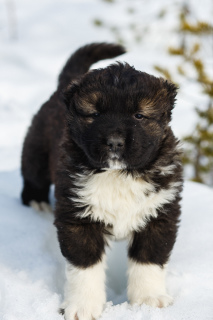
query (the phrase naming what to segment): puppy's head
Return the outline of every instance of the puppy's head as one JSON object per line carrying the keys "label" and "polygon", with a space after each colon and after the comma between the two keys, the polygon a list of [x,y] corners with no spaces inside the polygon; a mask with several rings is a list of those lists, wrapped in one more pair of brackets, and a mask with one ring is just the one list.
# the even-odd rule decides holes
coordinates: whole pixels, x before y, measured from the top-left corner
{"label": "puppy's head", "polygon": [[78,80],[70,84],[64,93],[66,103],[68,111],[68,122],[71,136],[78,145],[84,152],[92,166],[96,168],[104,168],[133,169],[144,168],[157,157],[158,151],[165,136],[171,117],[171,112],[174,106],[176,91],[175,85],[164,80],[136,70],[127,64],[117,63],[106,68],[90,71]]}

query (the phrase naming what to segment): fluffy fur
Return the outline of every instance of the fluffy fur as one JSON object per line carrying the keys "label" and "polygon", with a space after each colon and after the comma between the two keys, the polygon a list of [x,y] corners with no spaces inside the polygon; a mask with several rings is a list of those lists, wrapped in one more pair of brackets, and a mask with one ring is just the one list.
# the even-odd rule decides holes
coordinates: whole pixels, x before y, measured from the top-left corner
{"label": "fluffy fur", "polygon": [[155,264],[140,264],[134,261],[129,260],[129,272],[128,295],[129,299],[132,304],[140,304],[145,303],[151,306],[156,307],[165,307],[172,303],[173,299],[166,293],[165,280],[166,271],[165,266],[159,266]]}
{"label": "fluffy fur", "polygon": [[79,217],[82,218],[90,217],[94,221],[104,221],[105,224],[110,233],[118,240],[126,237],[134,231],[138,231],[146,226],[151,217],[157,217],[158,215],[157,209],[161,208],[165,204],[175,199],[177,192],[178,194],[181,182],[171,182],[168,187],[168,189],[161,189],[157,192],[156,192],[153,184],[145,181],[140,177],[133,177],[117,170],[107,170],[104,172],[94,174],[85,172],[84,174],[75,177],[70,176],[75,179],[76,191],[77,198],[70,198],[70,200],[76,202],[76,207],[83,208],[83,212],[79,212]]}
{"label": "fluffy fur", "polygon": [[43,203],[48,201],[49,184],[55,183],[56,206],[55,219],[61,251],[68,261],[67,282],[64,307],[66,320],[90,320],[99,316],[105,300],[104,285],[104,251],[109,239],[119,239],[127,237],[129,241],[128,255],[130,261],[128,290],[130,302],[139,304],[146,303],[152,306],[163,307],[171,303],[172,299],[167,295],[165,287],[165,266],[168,260],[176,238],[180,213],[180,193],[182,189],[182,168],[180,160],[181,154],[178,141],[174,136],[169,125],[176,95],[176,86],[164,80],[136,70],[127,64],[117,63],[105,68],[87,72],[91,64],[98,60],[122,54],[124,50],[121,46],[106,44],[93,44],[79,49],[68,61],[59,77],[59,87],[49,101],[45,103],[34,118],[24,143],[22,159],[22,172],[24,180],[24,186],[22,194],[23,204],[37,203],[40,208],[44,207]]}
{"label": "fluffy fur", "polygon": [[103,260],[92,266],[88,268],[84,269],[79,268],[74,266],[70,264],[67,264],[66,269],[66,276],[67,282],[65,288],[65,300],[61,307],[64,312],[66,319],[76,319],[76,318],[85,320],[88,319],[95,319],[99,316],[103,309],[103,306],[106,301],[105,284],[105,257]]}

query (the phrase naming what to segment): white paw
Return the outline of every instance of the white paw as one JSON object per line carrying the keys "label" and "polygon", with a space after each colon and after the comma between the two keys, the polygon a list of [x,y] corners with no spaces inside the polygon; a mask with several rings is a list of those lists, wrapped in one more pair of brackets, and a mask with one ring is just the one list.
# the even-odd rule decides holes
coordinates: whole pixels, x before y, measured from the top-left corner
{"label": "white paw", "polygon": [[31,207],[38,212],[43,211],[43,212],[47,212],[48,213],[53,212],[52,208],[48,203],[44,202],[38,202],[34,200],[33,199],[30,203],[30,207]]}
{"label": "white paw", "polygon": [[141,264],[130,260],[129,265],[129,275],[128,296],[131,304],[136,304],[140,305],[144,303],[152,307],[157,307],[159,308],[166,307],[171,304],[172,304],[173,300],[166,292],[165,281],[165,274],[166,270],[165,266],[163,267],[153,264]]}
{"label": "white paw", "polygon": [[172,304],[173,302],[173,298],[168,295],[160,295],[158,296],[150,296],[143,299],[140,304],[144,303],[152,307],[154,307],[161,308],[166,307]]}
{"label": "white paw", "polygon": [[103,310],[103,303],[101,303],[98,301],[82,301],[82,303],[77,306],[72,305],[68,305],[68,306],[64,308],[64,316],[66,320],[91,320],[98,319],[100,316]]}
{"label": "white paw", "polygon": [[104,305],[106,301],[105,284],[105,260],[103,257],[103,260],[92,266],[84,269],[76,267],[68,263],[66,270],[66,276],[67,280],[65,288],[65,302],[61,305],[64,310],[64,316],[66,320],[90,320],[97,319],[101,315]]}

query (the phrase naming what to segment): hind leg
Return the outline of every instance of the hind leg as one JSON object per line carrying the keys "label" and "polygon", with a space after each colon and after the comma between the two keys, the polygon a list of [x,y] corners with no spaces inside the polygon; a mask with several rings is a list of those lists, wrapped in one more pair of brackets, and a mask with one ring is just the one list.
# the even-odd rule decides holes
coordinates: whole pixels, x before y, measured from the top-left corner
{"label": "hind leg", "polygon": [[[23,204],[28,205],[30,205],[34,202],[39,204],[40,203],[49,203],[49,194],[50,184],[47,184],[39,187],[32,182],[25,179],[24,180],[24,185],[21,196]],[[35,209],[36,209],[36,205],[34,205]],[[39,206],[37,209],[38,210],[39,210]]]}
{"label": "hind leg", "polygon": [[38,211],[52,212],[51,206],[49,204],[49,197],[50,181],[43,181],[43,183],[35,181],[30,181],[24,178],[24,183],[22,193],[21,195],[23,204],[31,207]]}
{"label": "hind leg", "polygon": [[36,210],[43,211],[51,211],[48,209],[49,199],[49,192],[51,181],[50,176],[49,163],[49,159],[48,150],[45,149],[44,135],[40,134],[38,137],[38,131],[34,122],[26,137],[23,148],[22,157],[22,163],[23,187],[22,193],[21,195],[23,204],[30,206],[33,206]]}

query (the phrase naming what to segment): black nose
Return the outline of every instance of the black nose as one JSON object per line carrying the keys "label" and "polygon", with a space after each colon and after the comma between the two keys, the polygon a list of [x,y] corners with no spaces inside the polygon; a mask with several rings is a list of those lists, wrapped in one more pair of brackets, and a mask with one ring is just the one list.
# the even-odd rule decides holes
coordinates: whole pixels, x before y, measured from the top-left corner
{"label": "black nose", "polygon": [[125,141],[124,138],[114,135],[116,136],[110,136],[107,140],[107,145],[109,146],[109,150],[113,152],[118,152],[122,150],[124,146]]}

